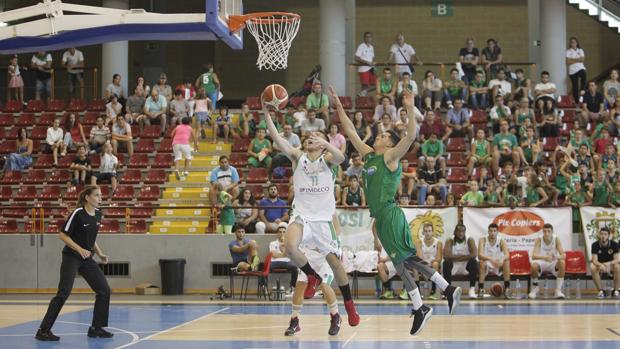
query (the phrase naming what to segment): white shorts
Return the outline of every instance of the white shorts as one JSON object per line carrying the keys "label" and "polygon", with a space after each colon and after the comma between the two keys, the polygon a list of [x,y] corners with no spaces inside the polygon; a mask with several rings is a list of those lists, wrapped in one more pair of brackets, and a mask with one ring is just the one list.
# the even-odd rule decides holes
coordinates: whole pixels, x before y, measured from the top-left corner
{"label": "white shorts", "polygon": [[308,221],[298,216],[294,216],[289,223],[297,223],[303,226],[303,238],[300,245],[317,251],[324,256],[330,253],[333,253],[340,257],[341,248],[340,247],[340,240],[336,233],[333,223],[330,221]]}
{"label": "white shorts", "polygon": [[545,260],[534,260],[533,262],[539,265],[540,267],[540,272],[541,274],[545,273],[549,273],[555,275],[553,276],[557,276],[557,269],[556,271],[557,260],[552,260],[554,261],[549,262]]}
{"label": "white shorts", "polygon": [[[324,284],[330,285],[334,278],[333,272],[331,268],[327,262],[324,255],[315,250],[300,246],[300,249],[304,254],[307,258],[310,265],[322,279]],[[306,283],[308,282],[307,276],[304,272],[300,270],[298,281]]]}
{"label": "white shorts", "polygon": [[469,273],[467,269],[466,270],[467,262],[464,262],[460,261],[458,262],[454,262],[453,264],[452,271],[452,275],[469,275]]}
{"label": "white shorts", "polygon": [[392,261],[386,261],[385,264],[387,268],[388,272],[388,280],[392,278],[397,275],[397,272],[394,265]]}
{"label": "white shorts", "polygon": [[487,275],[492,274],[499,276],[502,276],[502,273],[503,269],[501,264],[497,269],[496,267],[492,265],[490,261],[486,261],[486,265],[487,269],[486,268],[487,274]]}
{"label": "white shorts", "polygon": [[188,160],[194,159],[193,158],[191,154],[191,148],[189,144],[174,144],[173,147],[174,161],[178,161],[183,159],[184,158]]}

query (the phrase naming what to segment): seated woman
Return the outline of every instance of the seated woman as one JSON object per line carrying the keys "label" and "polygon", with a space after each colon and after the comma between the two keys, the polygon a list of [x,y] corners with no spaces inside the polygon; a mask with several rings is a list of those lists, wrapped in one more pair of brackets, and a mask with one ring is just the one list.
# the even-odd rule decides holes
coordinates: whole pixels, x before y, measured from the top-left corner
{"label": "seated woman", "polygon": [[32,161],[33,141],[27,137],[27,133],[25,128],[18,129],[18,138],[16,142],[17,151],[15,153],[11,153],[5,158],[4,171],[22,171],[28,167],[32,165]]}
{"label": "seated woman", "polygon": [[237,199],[233,202],[233,206],[236,212],[236,224],[243,227],[247,233],[252,234],[255,232],[255,225],[258,218],[258,209],[254,198],[251,190],[246,188],[241,193]]}
{"label": "seated woman", "polygon": [[250,144],[247,152],[248,156],[248,166],[256,168],[258,167],[269,168],[272,159],[270,155],[272,151],[272,146],[270,141],[266,137],[266,130],[263,128],[259,128],[256,133],[256,138],[253,139]]}

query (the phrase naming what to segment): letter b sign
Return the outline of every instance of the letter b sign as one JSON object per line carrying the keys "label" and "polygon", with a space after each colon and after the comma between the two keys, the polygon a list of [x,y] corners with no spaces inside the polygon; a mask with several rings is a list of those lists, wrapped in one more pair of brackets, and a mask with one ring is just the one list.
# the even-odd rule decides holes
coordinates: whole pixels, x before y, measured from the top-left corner
{"label": "letter b sign", "polygon": [[432,16],[436,17],[445,16],[452,16],[453,14],[453,10],[452,1],[450,0],[435,0],[432,4]]}

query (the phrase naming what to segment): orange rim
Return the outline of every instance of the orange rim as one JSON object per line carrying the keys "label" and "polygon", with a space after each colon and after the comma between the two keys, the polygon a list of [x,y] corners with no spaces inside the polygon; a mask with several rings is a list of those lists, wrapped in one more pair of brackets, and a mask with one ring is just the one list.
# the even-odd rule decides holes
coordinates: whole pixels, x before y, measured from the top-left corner
{"label": "orange rim", "polygon": [[[247,22],[250,21],[261,24],[266,23],[277,23],[292,22],[299,19],[300,15],[294,13],[280,12],[258,12],[244,15],[233,15],[229,16],[229,27],[232,32],[237,32],[245,27]],[[268,18],[273,16],[281,16],[281,18]]]}

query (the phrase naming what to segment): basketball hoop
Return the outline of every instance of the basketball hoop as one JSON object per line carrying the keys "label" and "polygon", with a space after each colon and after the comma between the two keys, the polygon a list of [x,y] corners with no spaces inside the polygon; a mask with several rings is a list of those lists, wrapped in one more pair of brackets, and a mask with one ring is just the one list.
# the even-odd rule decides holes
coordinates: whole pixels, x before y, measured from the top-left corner
{"label": "basketball hoop", "polygon": [[280,12],[261,12],[238,16],[229,15],[229,27],[234,33],[246,26],[254,37],[258,45],[259,55],[256,63],[259,70],[266,69],[271,70],[286,69],[289,50],[292,42],[298,31],[300,22],[300,18],[299,14]]}

